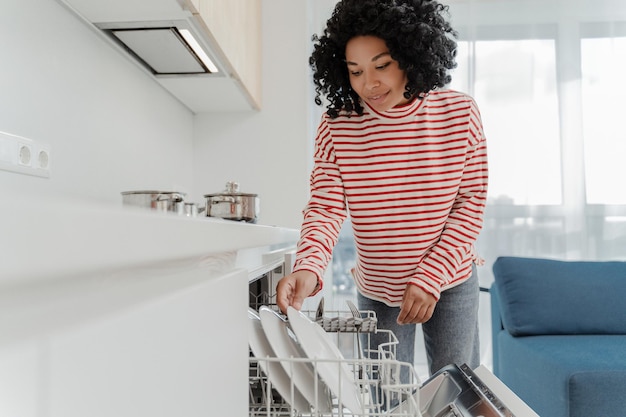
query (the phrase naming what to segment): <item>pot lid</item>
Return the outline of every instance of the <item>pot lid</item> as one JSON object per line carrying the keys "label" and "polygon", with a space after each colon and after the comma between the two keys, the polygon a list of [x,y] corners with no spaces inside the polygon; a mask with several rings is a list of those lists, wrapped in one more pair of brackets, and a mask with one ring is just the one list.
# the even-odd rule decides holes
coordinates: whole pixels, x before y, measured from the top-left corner
{"label": "pot lid", "polygon": [[257,194],[249,193],[242,193],[240,192],[234,193],[220,192],[222,193],[205,194],[204,197],[206,198],[210,197],[227,196],[232,196],[251,197],[255,197],[259,196]]}
{"label": "pot lid", "polygon": [[256,197],[258,194],[247,193],[243,193],[239,191],[239,183],[234,181],[230,181],[226,183],[224,191],[218,193],[206,194],[205,193],[204,197],[225,196],[239,196]]}
{"label": "pot lid", "polygon": [[187,194],[185,193],[173,191],[169,191],[147,190],[139,190],[137,191],[125,191],[120,193],[123,195],[146,194],[163,194],[167,195],[172,194],[182,195],[183,196]]}

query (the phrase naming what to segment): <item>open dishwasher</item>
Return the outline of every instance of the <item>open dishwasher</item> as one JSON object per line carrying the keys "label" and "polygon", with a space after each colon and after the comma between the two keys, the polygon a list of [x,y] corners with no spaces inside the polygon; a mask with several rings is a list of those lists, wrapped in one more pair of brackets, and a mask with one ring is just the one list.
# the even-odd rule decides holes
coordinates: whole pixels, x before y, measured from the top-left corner
{"label": "open dishwasher", "polygon": [[[413,365],[396,360],[397,338],[391,331],[377,328],[376,314],[371,311],[321,311],[297,311],[291,308],[285,317],[271,301],[275,297],[268,295],[276,287],[271,276],[269,282],[251,284],[248,328],[250,345],[249,374],[249,417],[312,416],[372,416],[459,417],[539,417],[483,365],[473,370],[466,365],[448,365],[421,383]],[[384,343],[374,347],[371,338],[373,334],[384,337]]]}

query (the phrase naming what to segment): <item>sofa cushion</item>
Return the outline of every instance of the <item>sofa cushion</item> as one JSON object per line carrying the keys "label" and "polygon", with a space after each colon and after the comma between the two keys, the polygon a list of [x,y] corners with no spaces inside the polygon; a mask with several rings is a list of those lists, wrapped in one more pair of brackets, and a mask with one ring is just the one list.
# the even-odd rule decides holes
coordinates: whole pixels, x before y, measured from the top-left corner
{"label": "sofa cushion", "polygon": [[624,415],[626,408],[626,395],[624,395],[624,387],[626,387],[626,370],[617,370],[613,371],[593,371],[579,372],[572,375],[569,381],[570,411],[570,417],[593,417],[620,416]]}
{"label": "sofa cushion", "polygon": [[560,334],[626,334],[626,262],[612,261],[562,261],[545,259],[512,257],[499,257],[493,265],[494,283],[498,291],[503,326],[512,336]]}
{"label": "sofa cushion", "polygon": [[[494,361],[499,361],[500,372],[497,376],[541,417],[605,417],[622,416],[625,414],[613,412],[625,403],[623,394],[626,380],[626,357],[623,350],[626,345],[626,335],[573,335],[513,337],[505,331],[500,331],[498,335],[500,353],[498,358],[494,357]],[[584,414],[574,410],[590,411],[593,406],[594,413]],[[591,397],[595,399],[587,404]]]}

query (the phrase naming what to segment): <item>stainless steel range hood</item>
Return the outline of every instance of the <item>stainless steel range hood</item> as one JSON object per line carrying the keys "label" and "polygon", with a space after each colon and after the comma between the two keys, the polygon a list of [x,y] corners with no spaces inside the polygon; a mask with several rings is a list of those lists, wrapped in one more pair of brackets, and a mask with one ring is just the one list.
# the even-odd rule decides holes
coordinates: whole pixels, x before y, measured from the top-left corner
{"label": "stainless steel range hood", "polygon": [[257,109],[257,105],[236,75],[235,72],[203,21],[195,11],[191,0],[58,0],[148,73],[158,83],[194,112],[245,110]]}
{"label": "stainless steel range hood", "polygon": [[218,73],[219,71],[215,64],[188,29],[168,25],[136,28],[131,25],[123,25],[99,24],[98,26],[106,32],[144,65],[155,75],[181,75]]}

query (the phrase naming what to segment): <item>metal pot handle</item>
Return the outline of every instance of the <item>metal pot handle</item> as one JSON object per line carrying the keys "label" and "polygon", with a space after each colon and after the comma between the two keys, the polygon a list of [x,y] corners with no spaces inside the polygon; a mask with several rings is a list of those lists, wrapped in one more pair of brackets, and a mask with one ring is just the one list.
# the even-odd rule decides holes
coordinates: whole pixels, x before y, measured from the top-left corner
{"label": "metal pot handle", "polygon": [[184,198],[181,194],[175,193],[172,193],[168,194],[158,194],[155,200],[156,201],[165,201],[180,202],[184,200]]}

